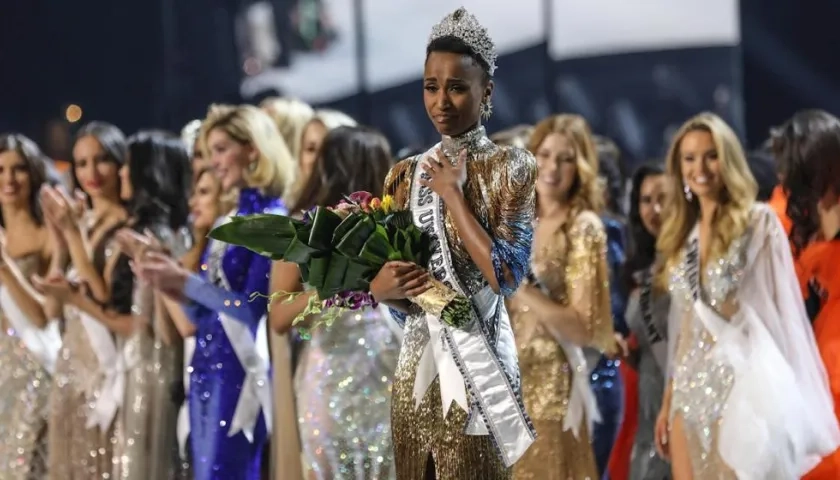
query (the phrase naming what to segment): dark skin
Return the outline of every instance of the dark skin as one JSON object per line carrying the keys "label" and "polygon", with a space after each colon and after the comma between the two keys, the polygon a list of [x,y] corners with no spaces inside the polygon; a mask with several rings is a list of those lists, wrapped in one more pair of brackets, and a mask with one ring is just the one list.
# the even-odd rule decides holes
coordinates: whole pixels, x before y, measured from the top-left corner
{"label": "dark skin", "polygon": [[[482,68],[469,56],[446,52],[431,52],[426,60],[423,84],[424,88],[424,102],[428,116],[439,133],[448,136],[457,136],[473,128],[479,122],[481,103],[491,97],[493,85]],[[493,290],[498,293],[500,288],[491,259],[492,239],[476,219],[463,194],[463,186],[466,180],[467,151],[461,152],[455,165],[450,164],[441,151],[437,151],[435,157],[426,159],[420,164],[430,178],[420,182],[425,186],[431,188],[444,202],[455,224],[465,248]],[[378,301],[404,312],[408,311],[408,297],[419,295],[428,289],[428,275],[419,266],[400,262],[392,262],[385,265],[371,284],[371,293]],[[510,279],[510,273],[505,271],[506,278]]]}

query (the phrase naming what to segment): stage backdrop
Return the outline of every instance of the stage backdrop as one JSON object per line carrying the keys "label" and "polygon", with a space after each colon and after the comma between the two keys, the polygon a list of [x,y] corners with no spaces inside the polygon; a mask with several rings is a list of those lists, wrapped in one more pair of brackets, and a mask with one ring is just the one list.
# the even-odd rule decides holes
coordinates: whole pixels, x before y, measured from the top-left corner
{"label": "stage backdrop", "polygon": [[286,45],[287,62],[246,76],[240,88],[244,98],[253,100],[271,93],[295,96],[317,105],[341,109],[383,130],[397,149],[407,145],[426,146],[436,138],[423,109],[421,82],[426,42],[431,26],[461,4],[476,15],[492,34],[500,55],[494,99],[494,115],[486,126],[491,132],[514,124],[531,123],[553,112],[576,112],[586,116],[596,132],[615,138],[631,161],[636,162],[660,156],[674,128],[691,115],[707,109],[719,113],[740,132],[744,132],[741,109],[738,4],[737,0],[708,0],[704,2],[597,0],[520,0],[514,1],[454,0],[299,0],[285,13],[296,38],[315,38],[310,42],[300,41]]}

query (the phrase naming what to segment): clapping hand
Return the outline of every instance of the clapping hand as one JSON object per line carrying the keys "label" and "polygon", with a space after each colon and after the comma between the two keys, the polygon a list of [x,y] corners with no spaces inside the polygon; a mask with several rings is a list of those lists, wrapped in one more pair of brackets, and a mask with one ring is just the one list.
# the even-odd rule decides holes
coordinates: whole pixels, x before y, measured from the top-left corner
{"label": "clapping hand", "polygon": [[39,197],[44,215],[47,222],[61,231],[66,231],[79,228],[79,224],[83,216],[86,203],[86,197],[82,192],[77,190],[72,198],[67,193],[60,189],[48,185],[43,187],[40,192]]}
{"label": "clapping hand", "polygon": [[141,259],[146,253],[153,252],[163,252],[164,248],[158,240],[149,230],[145,230],[143,234],[137,232],[129,228],[123,228],[118,231],[116,235],[116,239],[121,250],[124,254],[135,260]]}

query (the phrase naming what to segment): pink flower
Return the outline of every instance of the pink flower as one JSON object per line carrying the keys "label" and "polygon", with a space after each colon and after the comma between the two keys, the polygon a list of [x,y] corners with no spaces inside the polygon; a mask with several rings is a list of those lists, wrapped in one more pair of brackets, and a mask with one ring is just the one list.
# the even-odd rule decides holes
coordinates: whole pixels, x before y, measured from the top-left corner
{"label": "pink flower", "polygon": [[364,191],[358,191],[360,192],[355,192],[349,195],[348,197],[351,201],[361,205],[369,203],[373,196],[371,193]]}

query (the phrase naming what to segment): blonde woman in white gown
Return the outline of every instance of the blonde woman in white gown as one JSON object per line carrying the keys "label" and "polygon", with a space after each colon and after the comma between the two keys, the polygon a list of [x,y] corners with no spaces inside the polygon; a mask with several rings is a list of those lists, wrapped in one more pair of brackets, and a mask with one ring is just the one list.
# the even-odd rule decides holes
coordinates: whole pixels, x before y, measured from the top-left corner
{"label": "blonde woman in white gown", "polygon": [[840,444],[840,434],[834,415],[825,371],[819,357],[796,278],[788,241],[776,215],[767,206],[753,202],[757,188],[734,132],[714,114],[701,114],[689,120],[677,133],[667,158],[667,177],[672,193],[658,245],[667,264],[659,279],[670,287],[673,299],[669,319],[669,378],[656,428],[656,441],[661,454],[670,454],[674,479],[794,479],[802,475]]}

